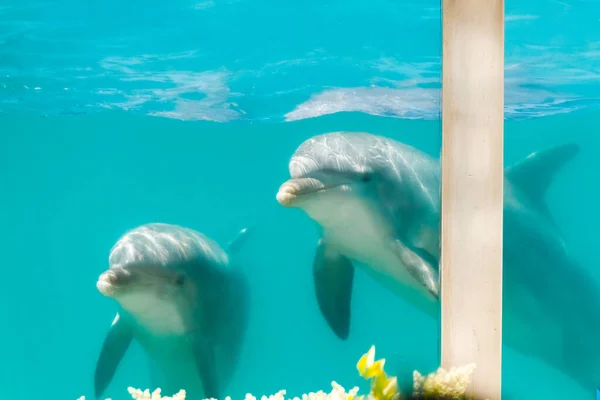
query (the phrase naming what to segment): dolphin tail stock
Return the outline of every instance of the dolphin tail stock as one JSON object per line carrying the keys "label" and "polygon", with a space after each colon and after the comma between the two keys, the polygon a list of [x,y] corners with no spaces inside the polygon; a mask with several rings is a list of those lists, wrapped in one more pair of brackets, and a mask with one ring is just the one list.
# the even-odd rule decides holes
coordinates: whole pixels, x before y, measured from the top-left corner
{"label": "dolphin tail stock", "polygon": [[104,340],[101,351],[96,364],[94,383],[95,398],[99,399],[108,387],[115,373],[117,368],[128,348],[132,340],[133,336],[132,328],[129,322],[120,317],[118,312]]}
{"label": "dolphin tail stock", "polygon": [[245,228],[241,229],[233,239],[228,243],[227,247],[229,252],[233,254],[234,253],[238,253],[243,246],[246,242],[252,231],[254,231],[254,227],[250,226],[249,228]]}

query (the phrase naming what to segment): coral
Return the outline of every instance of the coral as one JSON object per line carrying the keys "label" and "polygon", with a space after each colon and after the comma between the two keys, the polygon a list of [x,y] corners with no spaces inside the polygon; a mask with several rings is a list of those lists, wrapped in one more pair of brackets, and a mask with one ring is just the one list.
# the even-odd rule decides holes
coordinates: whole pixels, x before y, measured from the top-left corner
{"label": "coral", "polygon": [[129,386],[128,391],[134,400],[185,400],[185,394],[186,394],[185,390],[181,390],[173,396],[169,397],[165,396],[166,397],[161,397],[161,389],[159,388],[155,389],[151,394],[148,389],[144,391],[130,387]]}
{"label": "coral", "polygon": [[[413,394],[408,398],[417,399],[431,399],[460,400],[467,399],[466,390],[470,380],[471,375],[475,368],[475,364],[470,364],[462,367],[452,368],[449,372],[440,367],[436,372],[430,373],[427,377],[423,377],[418,371],[413,371]],[[360,375],[366,379],[371,379],[371,390],[367,397],[368,400],[397,400],[403,397],[398,390],[396,377],[388,378],[384,370],[385,359],[375,360],[375,346],[372,346],[367,353],[362,356],[356,365]],[[364,396],[358,396],[355,400],[364,400]],[[350,395],[346,399],[353,399]]]}
{"label": "coral", "polygon": [[462,367],[453,367],[449,372],[440,367],[435,373],[430,373],[427,377],[423,377],[418,371],[413,371],[414,392],[413,396],[425,398],[431,397],[435,398],[456,399],[462,399],[466,398],[466,389],[475,366],[473,363]]}
{"label": "coral", "polygon": [[[291,400],[400,400],[405,398],[398,390],[397,377],[388,377],[384,371],[385,359],[375,360],[375,346],[371,346],[368,352],[361,357],[356,366],[359,373],[362,377],[371,381],[370,393],[366,395],[358,395],[359,388],[355,387],[348,392],[340,385],[333,380],[332,385],[332,390],[328,393],[321,391],[304,394],[300,397],[295,397]],[[452,368],[449,372],[441,368],[425,377],[417,371],[413,371],[413,395],[406,398],[420,399],[466,400],[466,389],[475,366],[473,363],[462,367]],[[182,390],[170,397],[161,397],[161,390],[157,389],[151,393],[148,389],[144,391],[129,387],[128,391],[134,400],[185,400],[186,391]],[[282,390],[275,394],[268,396],[262,396],[259,400],[286,400],[286,391]],[[248,393],[243,400],[258,400],[254,396]],[[83,396],[77,400],[86,400]],[[232,400],[229,396],[224,400]]]}

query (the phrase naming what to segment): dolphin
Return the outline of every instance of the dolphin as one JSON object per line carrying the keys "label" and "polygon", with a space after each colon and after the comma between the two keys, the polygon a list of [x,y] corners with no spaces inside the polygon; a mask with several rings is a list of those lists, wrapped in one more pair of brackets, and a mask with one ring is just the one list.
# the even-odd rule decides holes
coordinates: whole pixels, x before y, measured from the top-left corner
{"label": "dolphin", "polygon": [[[380,284],[431,317],[439,318],[439,284],[441,183],[439,161],[410,146],[384,137],[362,132],[332,132],[309,138],[298,147],[289,163],[290,179],[281,185],[276,197],[281,206],[303,210],[320,228],[321,234],[313,260],[313,279],[319,309],[332,331],[343,341],[349,336],[354,265],[361,267]],[[579,145],[569,143],[533,153],[518,163],[505,168],[504,193],[503,292],[504,343],[523,354],[537,358],[561,371],[588,390],[593,390],[600,381],[600,348],[597,344],[600,337],[600,292],[585,269],[581,267],[569,252],[564,238],[549,212],[544,199],[546,191],[558,171],[579,153]]]}
{"label": "dolphin", "polygon": [[[173,393],[185,389],[187,399],[219,398],[232,377],[238,362],[248,322],[250,300],[247,278],[243,271],[217,243],[203,234],[181,226],[159,223],[153,223],[140,226],[125,233],[110,250],[109,269],[102,273],[97,282],[97,288],[101,294],[118,301],[118,312],[104,340],[96,366],[94,382],[96,399],[102,395],[110,383],[120,362],[134,338],[140,343],[150,360],[152,385]],[[248,230],[244,228],[228,246],[237,251]]]}

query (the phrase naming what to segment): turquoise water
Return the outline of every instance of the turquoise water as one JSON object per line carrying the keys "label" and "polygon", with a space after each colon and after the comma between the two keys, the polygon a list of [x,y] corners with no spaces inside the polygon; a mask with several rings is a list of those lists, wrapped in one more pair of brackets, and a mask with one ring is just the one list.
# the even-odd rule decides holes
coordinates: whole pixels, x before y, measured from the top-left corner
{"label": "turquoise water", "polygon": [[[250,321],[240,363],[226,393],[236,399],[249,392],[260,397],[286,388],[289,397],[330,387],[332,379],[346,387],[366,386],[355,370],[356,360],[375,343],[378,357],[386,357],[386,370],[409,386],[414,368],[429,373],[439,365],[439,326],[357,270],[352,306],[351,334],[347,342],[337,340],[318,311],[310,268],[319,232],[302,211],[285,209],[274,199],[279,187],[289,176],[287,162],[301,142],[316,134],[340,130],[365,131],[390,137],[414,146],[437,158],[440,152],[439,87],[441,43],[440,8],[438,2],[304,2],[301,7],[273,1],[210,1],[134,2],[7,2],[0,5],[0,184],[0,221],[6,232],[0,236],[4,258],[0,299],[4,323],[0,338],[2,396],[12,399],[60,399],[93,398],[93,373],[102,342],[116,312],[115,302],[101,295],[95,287],[99,274],[107,269],[109,249],[128,230],[148,222],[165,222],[197,229],[224,245],[244,226],[255,229],[240,255],[253,292]],[[534,151],[568,142],[578,143],[582,152],[555,177],[546,197],[548,206],[573,255],[593,279],[599,279],[596,226],[600,221],[596,205],[600,114],[597,109],[598,2],[531,2],[506,5],[506,96],[505,163],[512,164]],[[591,398],[594,387],[586,391],[547,365],[504,347],[503,389],[507,398]],[[126,387],[152,388],[145,353],[133,344],[103,398],[128,399]],[[566,285],[555,289],[577,293],[579,288]],[[544,265],[540,265],[539,279],[545,279]]]}
{"label": "turquoise water", "polygon": [[[439,147],[439,122],[404,121],[360,115],[337,115],[287,124],[220,124],[209,122],[186,122],[129,115],[123,112],[105,112],[94,115],[57,117],[53,119],[12,116],[2,122],[15,134],[2,136],[3,170],[16,171],[3,176],[3,186],[11,188],[3,199],[2,218],[14,230],[2,240],[10,254],[8,264],[21,266],[10,271],[7,280],[27,281],[26,286],[8,284],[2,300],[7,304],[19,302],[6,310],[5,318],[20,322],[5,333],[8,340],[2,342],[2,352],[11,361],[1,375],[5,389],[18,398],[34,398],[50,390],[56,398],[75,398],[83,394],[91,397],[93,371],[100,345],[116,311],[113,301],[100,295],[95,287],[97,276],[106,269],[109,249],[126,230],[147,222],[162,221],[196,228],[225,245],[243,226],[254,226],[255,232],[244,247],[243,256],[253,290],[252,315],[242,362],[228,393],[237,398],[248,392],[258,395],[274,393],[285,387],[290,395],[330,388],[332,378],[346,386],[362,383],[354,367],[360,356],[376,343],[378,355],[387,358],[390,371],[406,366],[407,380],[412,379],[411,368],[436,369],[438,354],[437,324],[406,307],[389,321],[401,303],[362,274],[357,273],[351,338],[345,343],[333,337],[319,314],[313,292],[311,266],[318,231],[303,214],[282,208],[274,199],[280,183],[287,177],[287,161],[299,142],[309,135],[339,129],[378,127],[379,132],[391,134],[407,128],[422,130],[422,136],[409,141],[435,154]],[[127,398],[126,386],[149,387],[148,373],[142,352],[133,347],[106,397]],[[81,126],[88,128],[82,136]]]}

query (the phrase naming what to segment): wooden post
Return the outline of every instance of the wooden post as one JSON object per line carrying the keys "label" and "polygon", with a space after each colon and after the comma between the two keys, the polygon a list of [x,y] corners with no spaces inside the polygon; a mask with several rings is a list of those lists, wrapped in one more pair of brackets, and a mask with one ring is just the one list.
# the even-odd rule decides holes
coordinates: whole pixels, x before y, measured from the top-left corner
{"label": "wooden post", "polygon": [[441,283],[442,331],[441,350],[442,366],[448,368],[475,362],[477,366],[468,392],[479,399],[500,400],[501,391],[502,299],[502,254],[503,164],[504,46],[504,0],[443,0],[442,7],[443,22],[442,95],[442,172]]}

